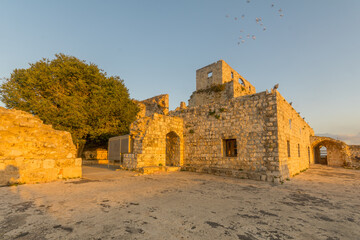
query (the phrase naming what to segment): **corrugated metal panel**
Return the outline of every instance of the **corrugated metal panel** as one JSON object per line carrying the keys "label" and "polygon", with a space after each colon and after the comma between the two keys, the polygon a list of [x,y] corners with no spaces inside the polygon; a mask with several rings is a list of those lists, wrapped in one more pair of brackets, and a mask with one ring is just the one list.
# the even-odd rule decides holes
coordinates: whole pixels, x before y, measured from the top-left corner
{"label": "corrugated metal panel", "polygon": [[121,160],[120,147],[121,140],[119,139],[112,139],[114,140],[109,140],[108,158],[110,160]]}
{"label": "corrugated metal panel", "polygon": [[131,149],[130,148],[131,142],[130,135],[122,135],[124,136],[120,136],[114,137],[109,139],[108,148],[108,159],[111,160],[117,160],[121,161],[121,154],[127,153],[131,153]]}
{"label": "corrugated metal panel", "polygon": [[125,138],[127,139],[122,139],[121,142],[121,153],[129,153],[129,138]]}

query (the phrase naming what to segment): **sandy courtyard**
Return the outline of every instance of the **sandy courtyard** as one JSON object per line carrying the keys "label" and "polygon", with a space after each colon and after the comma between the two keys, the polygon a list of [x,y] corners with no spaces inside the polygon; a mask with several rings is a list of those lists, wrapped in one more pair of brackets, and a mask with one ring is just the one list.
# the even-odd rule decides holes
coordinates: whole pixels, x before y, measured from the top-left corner
{"label": "sandy courtyard", "polygon": [[0,239],[238,239],[242,240],[269,239],[360,239],[360,171],[326,167],[317,165],[283,184],[275,185],[271,183],[187,172],[179,172],[137,176],[133,172],[108,170],[103,168],[83,167],[84,179],[50,183],[7,187],[0,187]]}

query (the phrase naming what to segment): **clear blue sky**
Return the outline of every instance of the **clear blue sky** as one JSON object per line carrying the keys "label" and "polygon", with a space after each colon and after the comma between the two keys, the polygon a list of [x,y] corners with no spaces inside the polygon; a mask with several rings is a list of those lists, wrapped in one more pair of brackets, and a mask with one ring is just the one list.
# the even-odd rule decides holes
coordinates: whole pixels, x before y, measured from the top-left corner
{"label": "clear blue sky", "polygon": [[[132,97],[139,100],[166,93],[170,94],[170,108],[174,109],[182,101],[186,102],[195,88],[195,70],[222,58],[256,87],[258,92],[269,89],[279,82],[279,91],[312,126],[317,134],[329,134],[352,143],[360,143],[360,78],[360,1],[356,0],[250,0],[250,4],[245,0],[170,0],[158,1],[138,0],[120,1],[101,0],[95,1],[35,0],[31,1],[4,0],[0,2],[0,77],[9,77],[14,68],[27,68],[29,63],[35,62],[43,58],[53,58],[55,53],[65,53],[96,64],[110,75],[117,75],[124,79]],[[261,21],[256,24],[256,17],[261,17]]]}

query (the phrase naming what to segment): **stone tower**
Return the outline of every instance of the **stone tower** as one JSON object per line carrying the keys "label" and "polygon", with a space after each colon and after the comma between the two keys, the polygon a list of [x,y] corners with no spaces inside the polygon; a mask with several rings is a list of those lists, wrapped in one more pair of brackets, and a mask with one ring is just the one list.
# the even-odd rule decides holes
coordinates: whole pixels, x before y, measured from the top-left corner
{"label": "stone tower", "polygon": [[256,93],[255,87],[251,84],[244,78],[232,68],[223,60],[219,60],[196,71],[196,90],[190,98],[189,103],[190,107],[199,105],[222,102],[237,97]]}

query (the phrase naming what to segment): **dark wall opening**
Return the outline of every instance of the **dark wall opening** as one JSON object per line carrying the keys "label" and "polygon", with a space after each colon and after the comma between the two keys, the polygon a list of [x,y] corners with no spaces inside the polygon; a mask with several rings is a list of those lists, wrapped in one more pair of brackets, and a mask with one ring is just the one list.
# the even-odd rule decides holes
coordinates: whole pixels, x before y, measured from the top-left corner
{"label": "dark wall opening", "polygon": [[328,164],[327,157],[327,148],[325,146],[319,145],[317,146],[316,146],[314,150],[315,158],[315,163],[318,164],[322,164],[326,165]]}
{"label": "dark wall opening", "polygon": [[179,166],[180,164],[180,137],[174,132],[169,132],[166,136],[166,166]]}

